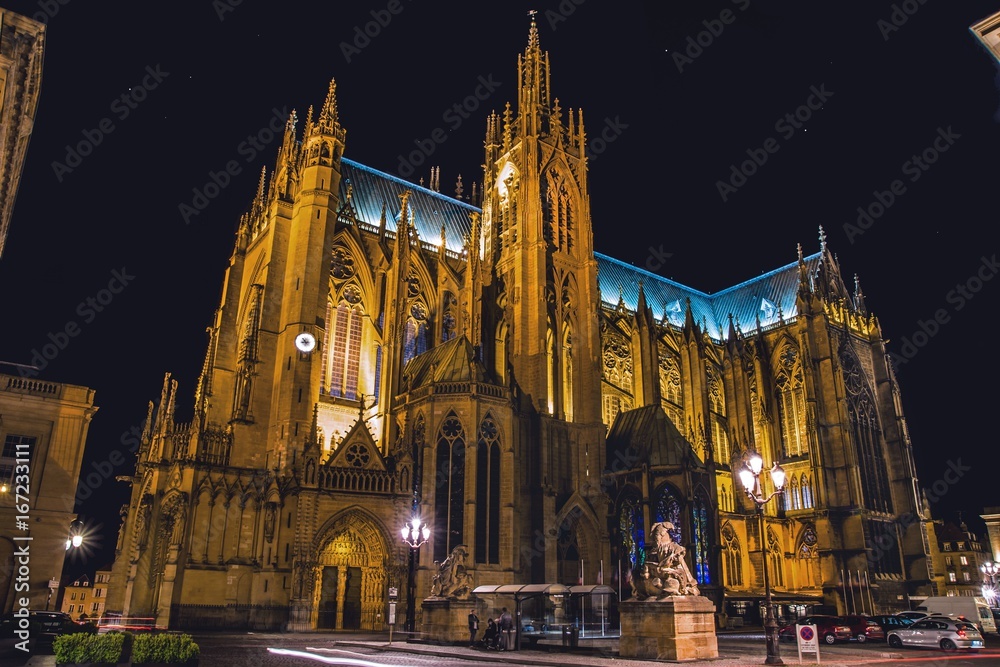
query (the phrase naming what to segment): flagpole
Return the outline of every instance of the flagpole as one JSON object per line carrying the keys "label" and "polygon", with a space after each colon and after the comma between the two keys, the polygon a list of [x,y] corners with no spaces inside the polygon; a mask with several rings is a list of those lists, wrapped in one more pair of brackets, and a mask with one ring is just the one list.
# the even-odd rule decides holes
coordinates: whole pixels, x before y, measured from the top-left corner
{"label": "flagpole", "polygon": [[[601,632],[602,638],[605,634],[605,619],[606,615],[605,598],[604,594],[602,592],[599,599],[601,605],[599,606],[601,619]],[[598,580],[598,584],[602,585],[604,584],[603,563],[603,559],[601,559]]]}
{"label": "flagpole", "polygon": [[867,586],[870,604],[873,615],[876,612],[871,590],[870,579],[869,574],[867,569],[865,575]]}
{"label": "flagpole", "polygon": [[860,570],[857,570],[858,577],[859,583],[859,596],[861,599],[862,610],[862,614],[867,614],[866,608],[865,595],[865,590],[864,585],[862,581],[861,574]]}

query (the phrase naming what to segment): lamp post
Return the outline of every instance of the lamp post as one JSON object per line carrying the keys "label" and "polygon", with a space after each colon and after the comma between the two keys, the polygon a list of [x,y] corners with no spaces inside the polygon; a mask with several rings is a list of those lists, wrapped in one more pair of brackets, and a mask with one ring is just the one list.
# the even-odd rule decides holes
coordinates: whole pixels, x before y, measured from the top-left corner
{"label": "lamp post", "polygon": [[998,607],[996,583],[997,574],[1000,573],[1000,567],[994,562],[987,561],[981,566],[981,570],[988,582],[988,586],[983,586],[983,592],[990,607]]}
{"label": "lamp post", "polygon": [[775,462],[769,472],[775,489],[767,496],[763,495],[760,484],[760,477],[763,467],[763,460],[759,454],[753,452],[747,462],[747,467],[738,472],[747,496],[755,503],[760,527],[760,536],[762,551],[762,565],[765,590],[765,619],[764,623],[767,655],[765,665],[783,665],[780,655],[778,628],[773,606],[767,561],[767,543],[764,518],[763,506],[775,496],[782,493],[785,480],[784,470]]}
{"label": "lamp post", "polygon": [[408,565],[407,613],[405,629],[411,637],[414,631],[415,597],[416,584],[415,580],[416,552],[429,539],[431,532],[429,525],[423,524],[418,516],[414,515],[409,524],[403,526],[401,530],[402,540],[409,546]]}

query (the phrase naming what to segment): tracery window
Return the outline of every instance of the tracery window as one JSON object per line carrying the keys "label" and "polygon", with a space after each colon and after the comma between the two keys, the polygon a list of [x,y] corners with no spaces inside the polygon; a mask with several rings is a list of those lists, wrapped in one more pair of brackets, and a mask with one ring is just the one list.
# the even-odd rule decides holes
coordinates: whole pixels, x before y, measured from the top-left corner
{"label": "tracery window", "polygon": [[767,530],[768,548],[768,566],[770,570],[770,576],[772,585],[779,587],[784,587],[784,552],[777,537],[772,529],[769,526]]}
{"label": "tracery window", "polygon": [[427,351],[427,340],[428,314],[427,307],[420,301],[415,301],[410,307],[404,330],[403,359],[404,365],[416,356]]}
{"label": "tracery window", "polygon": [[781,430],[785,456],[792,457],[808,453],[808,444],[806,430],[806,418],[804,386],[802,369],[797,348],[790,344],[785,344],[779,356],[775,380],[776,395],[781,422]]}
{"label": "tracery window", "polygon": [[441,563],[455,547],[464,543],[465,469],[465,435],[463,426],[455,413],[451,411],[445,418],[439,430],[435,457],[434,502],[434,559]]}
{"label": "tracery window", "polygon": [[876,405],[863,372],[854,356],[850,354],[843,354],[842,361],[847,398],[848,411],[854,443],[856,448],[864,506],[870,510],[886,513],[893,513],[886,460],[884,456],[881,432]]}
{"label": "tracery window", "polygon": [[328,392],[331,396],[342,397],[354,400],[358,399],[358,383],[362,334],[363,313],[360,290],[353,284],[347,286],[342,292],[340,301],[331,314],[332,320],[329,337],[326,374],[328,378]]}
{"label": "tracery window", "polygon": [[743,587],[743,577],[742,564],[743,560],[740,542],[732,525],[728,523],[723,526],[721,533],[723,548],[723,560],[725,585],[730,587],[739,588]]}
{"label": "tracery window", "polygon": [[499,428],[491,413],[487,415],[480,424],[477,448],[477,459],[475,561],[482,563],[499,563],[501,456],[501,446]]}

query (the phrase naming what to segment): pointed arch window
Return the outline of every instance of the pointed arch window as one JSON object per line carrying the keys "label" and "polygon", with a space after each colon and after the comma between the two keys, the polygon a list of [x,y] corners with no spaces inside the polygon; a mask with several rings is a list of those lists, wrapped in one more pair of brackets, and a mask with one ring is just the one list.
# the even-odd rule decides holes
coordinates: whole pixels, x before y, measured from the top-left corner
{"label": "pointed arch window", "polygon": [[658,490],[654,497],[654,523],[668,521],[675,527],[668,531],[673,541],[679,544],[684,544],[682,537],[682,523],[681,506],[676,492],[669,484],[663,484]]}
{"label": "pointed arch window", "polygon": [[563,407],[563,418],[567,421],[573,421],[574,408],[573,401],[573,359],[572,348],[573,336],[572,325],[569,321],[565,321],[564,328],[562,350],[562,384],[561,388]]}
{"label": "pointed arch window", "polygon": [[332,312],[332,324],[329,335],[326,374],[329,395],[356,400],[358,396],[358,383],[362,337],[362,328],[363,314],[360,290],[354,285],[348,285],[344,290],[337,306]]}
{"label": "pointed arch window", "polygon": [[677,428],[682,429],[684,424],[683,413],[683,396],[681,386],[681,380],[680,365],[678,359],[661,344],[659,348],[659,378],[661,398],[665,412]]}
{"label": "pointed arch window", "polygon": [[806,417],[803,375],[798,349],[794,345],[786,344],[779,355],[775,381],[776,395],[781,422],[782,440],[786,457],[794,457],[809,453],[806,430]]}
{"label": "pointed arch window", "polygon": [[726,419],[726,398],[724,384],[722,378],[721,370],[712,363],[706,363],[706,369],[709,406],[711,415],[710,420],[711,435],[714,452],[714,460],[719,463],[729,463],[731,454],[728,439]]}
{"label": "pointed arch window", "polygon": [[728,523],[723,526],[721,533],[723,552],[724,581],[726,586],[740,589],[743,585],[743,571],[742,567],[743,559],[740,542],[732,525]]}
{"label": "pointed arch window", "polygon": [[623,571],[628,572],[630,576],[635,569],[642,565],[645,560],[644,523],[641,504],[637,494],[633,492],[624,496],[619,509],[618,520],[618,529],[621,542],[621,561]]}
{"label": "pointed arch window", "polygon": [[409,314],[404,327],[403,361],[404,365],[416,356],[427,351],[427,320],[428,314],[426,306],[418,300],[411,305]]}
{"label": "pointed arch window", "polygon": [[842,354],[842,361],[851,429],[857,455],[863,501],[866,508],[878,512],[893,513],[886,459],[884,455],[878,412],[866,378],[858,362],[852,354]]}
{"label": "pointed arch window", "polygon": [[434,559],[442,563],[455,547],[464,543],[465,469],[465,458],[466,440],[463,426],[455,413],[451,411],[445,418],[439,430],[436,449],[434,487]]}
{"label": "pointed arch window", "polygon": [[500,454],[501,446],[499,429],[491,413],[487,415],[480,424],[477,448],[476,519],[475,538],[475,561],[481,563],[499,563],[500,507],[500,495],[501,473]]}
{"label": "pointed arch window", "polygon": [[814,507],[811,485],[808,477],[803,473],[800,479],[801,506],[805,509]]}
{"label": "pointed arch window", "polygon": [[786,510],[797,510],[801,508],[801,500],[799,494],[799,484],[797,479],[793,475],[786,494]]}
{"label": "pointed arch window", "polygon": [[692,508],[693,539],[691,547],[693,551],[694,569],[695,578],[700,585],[707,585],[711,583],[710,560],[709,556],[710,548],[709,503],[704,493],[699,491],[696,494]]}
{"label": "pointed arch window", "polygon": [[784,552],[777,537],[772,529],[769,526],[767,530],[768,548],[768,565],[770,572],[772,585],[779,587],[784,587]]}
{"label": "pointed arch window", "polygon": [[253,423],[254,419],[251,407],[253,380],[257,373],[260,322],[262,315],[262,304],[263,285],[253,283],[248,301],[248,307],[244,325],[244,333],[240,342],[238,358],[235,389],[233,399],[232,421],[242,423]]}

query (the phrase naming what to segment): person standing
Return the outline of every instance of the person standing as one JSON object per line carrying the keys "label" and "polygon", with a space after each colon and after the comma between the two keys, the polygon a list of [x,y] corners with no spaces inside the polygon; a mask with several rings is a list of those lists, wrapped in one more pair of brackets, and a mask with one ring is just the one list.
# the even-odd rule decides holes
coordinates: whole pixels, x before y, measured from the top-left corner
{"label": "person standing", "polygon": [[504,650],[512,650],[513,646],[513,641],[512,637],[513,629],[513,620],[511,615],[507,608],[503,607],[499,620],[499,624],[502,638],[502,645]]}
{"label": "person standing", "polygon": [[470,634],[470,639],[469,641],[471,649],[475,647],[475,640],[478,630],[479,617],[474,610],[470,610],[468,617],[468,626]]}

